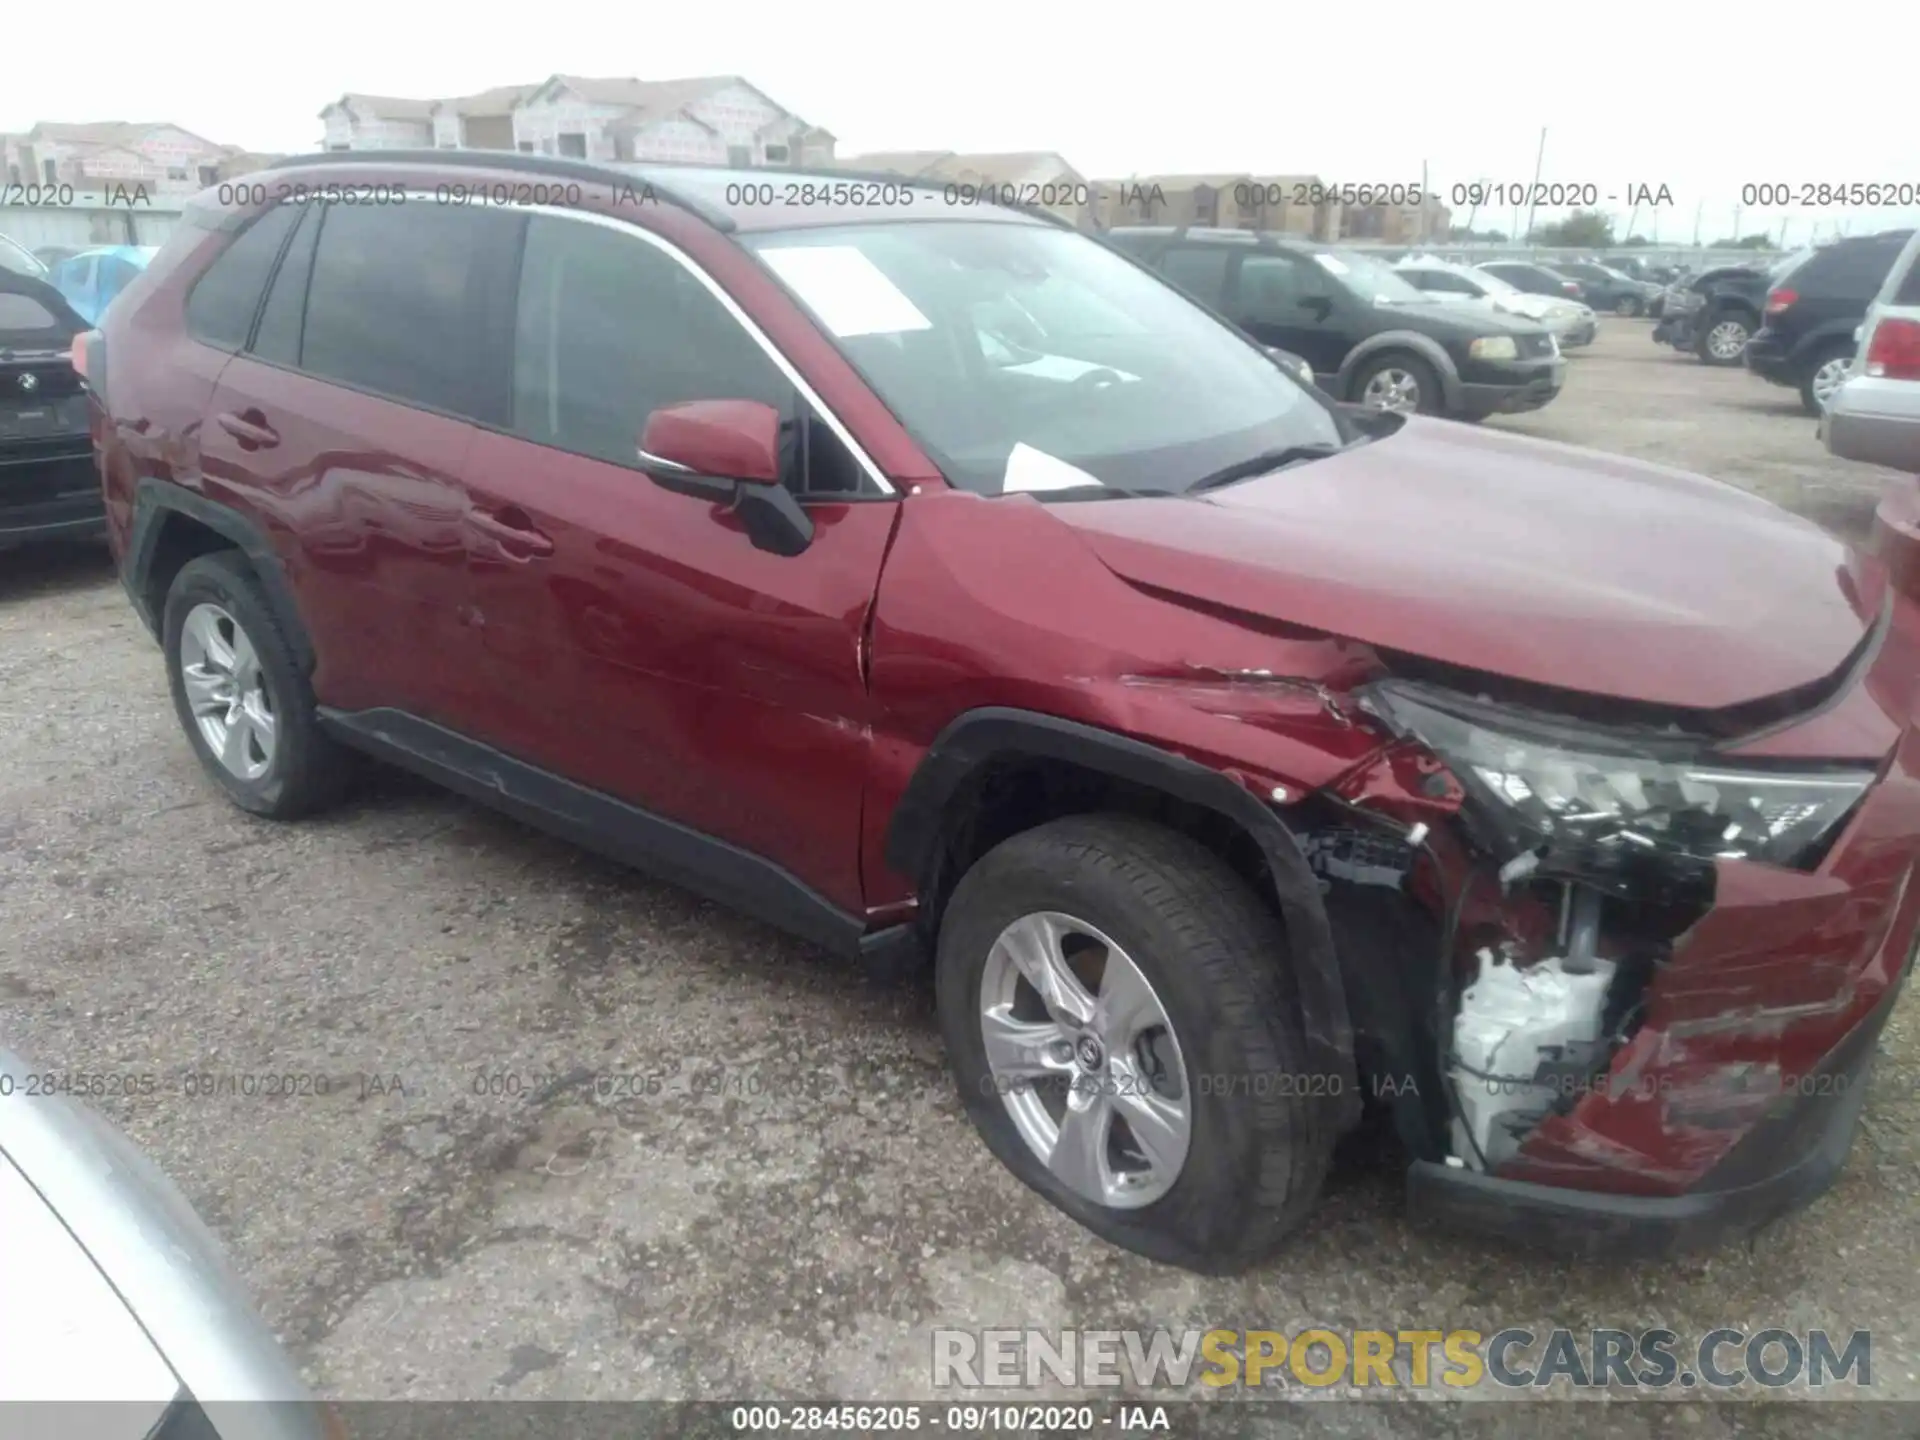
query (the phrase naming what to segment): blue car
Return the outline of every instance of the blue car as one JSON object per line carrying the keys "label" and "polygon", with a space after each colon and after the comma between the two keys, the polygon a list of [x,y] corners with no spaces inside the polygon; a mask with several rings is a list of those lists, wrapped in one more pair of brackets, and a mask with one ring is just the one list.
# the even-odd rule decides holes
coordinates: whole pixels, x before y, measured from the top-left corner
{"label": "blue car", "polygon": [[110,301],[136,276],[143,271],[156,253],[158,246],[107,246],[85,250],[62,261],[53,270],[53,284],[78,314],[90,325],[97,324]]}

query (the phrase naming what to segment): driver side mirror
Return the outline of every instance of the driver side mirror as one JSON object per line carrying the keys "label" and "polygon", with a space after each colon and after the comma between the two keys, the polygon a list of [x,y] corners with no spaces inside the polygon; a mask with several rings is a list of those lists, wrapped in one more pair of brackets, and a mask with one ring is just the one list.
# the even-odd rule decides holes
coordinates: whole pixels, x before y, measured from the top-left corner
{"label": "driver side mirror", "polygon": [[1323,294],[1302,296],[1298,302],[1299,307],[1310,314],[1315,321],[1324,322],[1333,311],[1334,305],[1332,298]]}
{"label": "driver side mirror", "polygon": [[738,517],[755,547],[787,557],[807,550],[813,538],[813,522],[781,480],[781,415],[771,406],[757,401],[717,399],[692,401],[660,407],[649,414],[639,440],[638,454],[642,469],[656,483],[670,491],[727,505]]}

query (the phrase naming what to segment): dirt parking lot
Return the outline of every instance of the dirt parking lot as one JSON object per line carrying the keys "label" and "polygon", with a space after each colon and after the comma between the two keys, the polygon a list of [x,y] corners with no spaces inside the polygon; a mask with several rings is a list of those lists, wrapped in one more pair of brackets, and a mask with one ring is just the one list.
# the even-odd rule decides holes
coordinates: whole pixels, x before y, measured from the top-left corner
{"label": "dirt parking lot", "polygon": [[[400,776],[383,777],[344,811],[292,828],[251,820],[214,795],[175,728],[159,656],[96,552],[11,554],[0,565],[0,1040],[50,1071],[158,1077],[155,1094],[99,1102],[178,1182],[225,1241],[268,1316],[321,1391],[349,1398],[912,1397],[929,1393],[930,1330],[936,1326],[1549,1328],[1553,1325],[1872,1329],[1875,1391],[1920,1399],[1920,1049],[1911,1001],[1893,1021],[1852,1161],[1830,1195],[1748,1245],[1660,1266],[1588,1266],[1417,1231],[1407,1221],[1392,1151],[1356,1146],[1305,1234],[1261,1272],[1234,1280],[1204,1280],[1104,1247],[1020,1187],[976,1141],[952,1095],[926,993],[879,990],[799,943]],[[1545,411],[1494,425],[1705,472],[1747,486],[1855,538],[1865,534],[1881,475],[1825,456],[1791,392],[1654,347],[1646,321],[1607,320],[1600,343],[1573,358],[1566,394]],[[1436,1406],[1343,1405],[1327,1418],[1354,1435],[1453,1434]],[[1627,1416],[1555,1419],[1562,1434],[1668,1434],[1670,1406],[1643,1405]],[[189,1094],[181,1076],[294,1076],[294,1095]],[[1728,1413],[1689,1405],[1672,1433],[1735,1434]]]}

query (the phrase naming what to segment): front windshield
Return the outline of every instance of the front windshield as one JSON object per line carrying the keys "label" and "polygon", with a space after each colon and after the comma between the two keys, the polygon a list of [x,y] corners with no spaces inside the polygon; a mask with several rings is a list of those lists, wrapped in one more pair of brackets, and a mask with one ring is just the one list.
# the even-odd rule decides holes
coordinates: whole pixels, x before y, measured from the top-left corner
{"label": "front windshield", "polygon": [[1369,255],[1348,250],[1316,251],[1313,257],[1319,266],[1364,301],[1379,304],[1430,304],[1431,296],[1414,286],[1391,266]]}
{"label": "front windshield", "polygon": [[1342,444],[1341,430],[1328,406],[1245,338],[1130,261],[1084,235],[1051,226],[997,221],[934,221],[758,234],[748,244],[815,318],[955,485],[979,494],[1181,490],[1223,469],[1273,451]]}
{"label": "front windshield", "polygon": [[36,279],[46,279],[49,274],[47,267],[33,254],[6,237],[0,235],[0,267],[21,275]]}

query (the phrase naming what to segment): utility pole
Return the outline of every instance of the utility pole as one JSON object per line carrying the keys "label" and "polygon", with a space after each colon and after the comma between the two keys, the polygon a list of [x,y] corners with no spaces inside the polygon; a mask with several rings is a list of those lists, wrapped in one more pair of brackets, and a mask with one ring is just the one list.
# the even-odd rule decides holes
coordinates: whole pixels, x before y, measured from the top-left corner
{"label": "utility pole", "polygon": [[1700,245],[1700,228],[1704,207],[1704,199],[1697,204],[1693,233],[1693,247],[1697,249]]}
{"label": "utility pole", "polygon": [[1535,205],[1544,158],[1544,151],[1547,135],[1547,128],[1543,126],[1537,155],[1533,186],[1529,196],[1526,230],[1526,235],[1530,237],[1533,232]]}
{"label": "utility pole", "polygon": [[1626,232],[1625,239],[1630,240],[1634,235],[1638,212],[1640,205],[1636,202],[1630,212]]}
{"label": "utility pole", "polygon": [[1422,159],[1422,181],[1420,191],[1418,230],[1418,240],[1423,246],[1428,239],[1429,191],[1428,186],[1429,174],[1428,160]]}
{"label": "utility pole", "polygon": [[1743,238],[1741,232],[1741,223],[1743,211],[1742,206],[1736,203],[1733,209],[1733,229],[1732,238],[1737,242]]}

